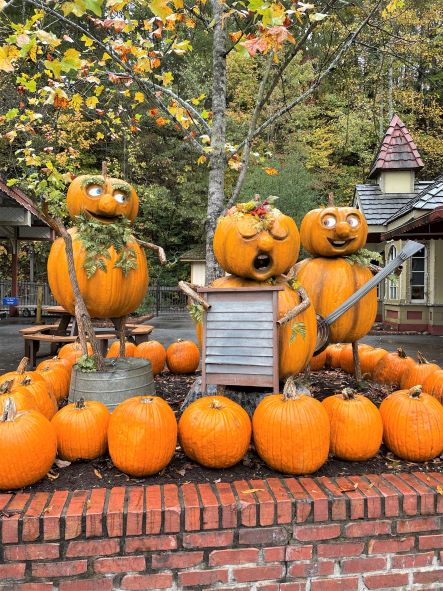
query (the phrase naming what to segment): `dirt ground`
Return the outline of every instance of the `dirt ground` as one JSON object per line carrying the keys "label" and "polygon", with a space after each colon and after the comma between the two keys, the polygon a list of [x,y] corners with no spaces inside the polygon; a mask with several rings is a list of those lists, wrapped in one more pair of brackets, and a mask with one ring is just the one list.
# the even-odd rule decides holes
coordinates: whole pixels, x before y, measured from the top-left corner
{"label": "dirt ground", "polygon": [[[258,479],[283,475],[268,468],[255,452],[252,444],[250,450],[242,461],[232,468],[221,470],[207,469],[189,460],[178,446],[172,462],[157,475],[141,478],[134,478],[122,473],[114,467],[109,457],[104,457],[97,460],[76,462],[64,467],[54,466],[48,476],[38,483],[23,490],[30,492],[64,490],[78,490],[102,487],[127,486],[170,483],[181,484],[188,482],[211,482]],[[330,457],[328,461],[314,476],[327,476],[332,477],[389,472],[432,471],[443,472],[443,458],[437,458],[432,461],[421,464],[408,462],[398,459],[383,446],[376,457],[366,462],[346,462]],[[165,372],[155,378],[157,394],[162,396],[171,406],[177,415],[181,404],[198,374],[186,376],[178,376]],[[319,401],[347,386],[354,387],[358,386],[353,377],[340,370],[323,370],[311,373],[311,391]],[[377,406],[391,390],[371,382],[365,382],[361,389]]]}

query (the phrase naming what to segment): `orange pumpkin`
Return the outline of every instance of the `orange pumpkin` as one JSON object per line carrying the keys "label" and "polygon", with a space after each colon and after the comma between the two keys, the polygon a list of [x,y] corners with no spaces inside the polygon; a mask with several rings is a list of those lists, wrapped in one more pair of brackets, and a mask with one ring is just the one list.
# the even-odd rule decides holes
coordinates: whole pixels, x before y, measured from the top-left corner
{"label": "orange pumpkin", "polygon": [[347,388],[340,393],[325,398],[322,403],[329,416],[331,425],[331,433],[330,452],[339,459],[350,461],[364,461],[376,456],[382,441],[383,425],[380,413],[376,406],[366,397]]}
{"label": "orange pumpkin", "polygon": [[184,452],[188,457],[206,467],[213,468],[227,468],[236,464],[243,458],[249,447],[251,436],[251,422],[247,413],[240,405],[224,396],[206,396],[191,403],[182,414],[178,426],[179,440]]}
{"label": "orange pumpkin", "polygon": [[428,362],[419,351],[417,355],[418,362],[409,368],[408,371],[403,374],[400,381],[400,387],[402,390],[411,388],[418,385],[422,385],[427,378],[434,372],[441,370],[440,366],[436,364]]}
{"label": "orange pumpkin", "polygon": [[[110,346],[107,353],[106,357],[109,358],[119,357],[120,353],[120,341],[114,341]],[[135,357],[136,349],[136,345],[131,342],[125,342],[125,357]]]}
{"label": "orange pumpkin", "polygon": [[39,412],[32,410],[17,412],[14,400],[10,398],[4,405],[2,414],[0,418],[0,489],[6,490],[17,489],[33,484],[44,477],[51,467],[55,459],[57,446],[55,432],[49,421]]}
{"label": "orange pumpkin", "polygon": [[362,353],[360,357],[361,371],[363,376],[368,376],[373,379],[373,373],[378,361],[388,354],[388,351],[382,348],[373,348],[371,349],[365,349]]}
{"label": "orange pumpkin", "polygon": [[373,379],[380,384],[394,384],[399,385],[402,377],[411,367],[415,366],[415,362],[411,357],[407,357],[403,349],[399,348],[396,352],[392,352],[387,355],[382,357],[377,363],[373,371]]}
{"label": "orange pumpkin", "polygon": [[317,371],[323,368],[325,365],[327,358],[327,351],[326,349],[317,355],[312,357],[309,363],[310,369],[313,371]]}
{"label": "orange pumpkin", "polygon": [[174,413],[167,403],[161,398],[153,396],[137,396],[124,401],[117,406],[111,416],[108,429],[108,445],[111,458],[115,466],[123,472],[135,476],[145,476],[159,472],[169,463],[175,451],[177,440],[177,424]]}
{"label": "orange pumpkin", "polygon": [[298,257],[300,245],[300,240],[297,227],[293,219],[283,214],[266,201],[262,202],[260,196],[256,195],[254,199],[247,203],[240,203],[230,209],[226,215],[219,219],[214,236],[213,247],[215,256],[223,269],[229,273],[242,277],[262,281],[277,276],[288,271],[295,263]]}
{"label": "orange pumpkin", "polygon": [[[372,273],[368,268],[356,262],[352,263],[344,258],[332,258],[318,257],[306,259],[299,264],[297,277],[306,290],[316,312],[326,317],[337,308],[349,297],[372,278]],[[330,328],[331,334],[331,342],[353,342],[359,340],[368,333],[374,323],[377,311],[377,293],[375,287],[356,304],[333,323]]]}
{"label": "orange pumpkin", "polygon": [[[315,349],[317,329],[315,312],[313,306],[309,307],[294,319],[278,327],[279,349],[279,374],[281,379],[300,372],[308,365]],[[286,313],[300,303],[300,296],[288,284],[284,277],[280,276],[275,278],[275,285],[282,286],[283,290],[278,292],[278,317],[282,318]],[[210,287],[225,288],[269,286],[267,282],[259,282],[244,278],[233,276],[225,276],[214,281]],[[304,323],[304,335],[300,334],[292,335],[293,323]]]}
{"label": "orange pumpkin", "polygon": [[5,402],[8,398],[12,398],[14,401],[18,412],[26,410],[39,410],[34,396],[23,386],[16,386],[13,392],[11,392],[12,384],[12,380],[3,383],[0,388],[0,413],[3,412]]}
{"label": "orange pumpkin", "polygon": [[443,404],[443,370],[439,370],[432,373],[424,380],[423,385],[423,390],[427,393],[433,396]]}
{"label": "orange pumpkin", "polygon": [[443,406],[432,396],[423,392],[421,386],[416,386],[409,389],[397,391],[388,396],[380,405],[380,411],[383,422],[384,433],[383,438],[386,445],[394,454],[405,460],[415,462],[422,462],[430,460],[441,454],[443,450]]}
{"label": "orange pumpkin", "polygon": [[107,432],[110,414],[106,406],[100,402],[91,400],[86,401],[81,398],[77,402],[66,405],[56,413],[51,422],[56,432],[58,454],[61,459],[69,461],[93,459],[103,455],[107,448]]}
{"label": "orange pumpkin", "polygon": [[200,353],[196,344],[191,341],[184,341],[178,338],[177,342],[170,344],[166,351],[166,363],[170,371],[175,374],[186,374],[195,372],[197,370],[200,360]]}
{"label": "orange pumpkin", "polygon": [[[348,373],[354,373],[355,369],[354,364],[353,351],[352,344],[346,344],[340,349],[339,363],[339,367]],[[360,360],[361,362],[362,356],[362,352],[368,349],[372,350],[373,348],[371,346],[364,344],[359,344],[358,349]]]}
{"label": "orange pumpkin", "polygon": [[255,411],[252,419],[254,443],[258,454],[268,466],[283,473],[298,474],[305,474],[315,472],[326,462],[328,456],[330,437],[330,424],[328,415],[321,403],[310,396],[303,394],[299,394],[293,380],[289,379],[286,383],[283,394],[274,394],[267,396],[260,402]]}
{"label": "orange pumpkin", "polygon": [[159,342],[154,340],[155,341],[148,341],[140,343],[136,348],[134,356],[150,361],[153,375],[157,375],[163,371],[166,360],[166,351],[163,345]]}
{"label": "orange pumpkin", "polygon": [[350,207],[338,207],[333,206],[311,210],[303,218],[300,228],[300,236],[302,245],[307,251],[316,256],[327,257],[342,257],[354,253],[365,245],[368,232],[368,227],[364,216],[358,209]]}
{"label": "orange pumpkin", "polygon": [[57,402],[67,397],[69,393],[70,379],[70,370],[65,362],[61,360],[51,360],[42,362],[37,366],[36,370],[44,379],[49,389],[54,395],[57,401]]}
{"label": "orange pumpkin", "polygon": [[[78,342],[74,342],[62,346],[58,352],[58,357],[68,364],[71,368],[83,354],[81,344]],[[93,353],[92,346],[87,342],[87,347],[88,355],[92,357]]]}
{"label": "orange pumpkin", "polygon": [[329,345],[326,349],[326,365],[332,368],[341,368],[341,363],[340,359],[341,357],[341,353],[345,345],[341,343],[335,343],[337,344]]}

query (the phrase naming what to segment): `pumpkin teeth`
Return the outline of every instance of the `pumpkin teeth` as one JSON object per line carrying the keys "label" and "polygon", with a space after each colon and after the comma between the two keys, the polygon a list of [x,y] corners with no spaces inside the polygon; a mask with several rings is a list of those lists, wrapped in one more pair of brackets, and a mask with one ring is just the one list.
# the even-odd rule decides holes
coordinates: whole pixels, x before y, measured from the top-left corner
{"label": "pumpkin teeth", "polygon": [[267,254],[261,253],[254,258],[253,264],[255,269],[259,271],[265,271],[271,266],[272,262],[272,261],[271,257]]}

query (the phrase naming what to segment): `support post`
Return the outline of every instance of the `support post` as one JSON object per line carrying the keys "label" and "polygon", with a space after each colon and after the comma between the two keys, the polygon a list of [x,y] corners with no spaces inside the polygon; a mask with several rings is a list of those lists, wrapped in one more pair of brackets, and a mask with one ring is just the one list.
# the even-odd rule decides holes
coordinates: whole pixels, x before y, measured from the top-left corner
{"label": "support post", "polygon": [[358,341],[356,341],[352,343],[353,356],[354,364],[354,374],[357,381],[359,383],[362,379],[361,368],[359,356],[358,345]]}

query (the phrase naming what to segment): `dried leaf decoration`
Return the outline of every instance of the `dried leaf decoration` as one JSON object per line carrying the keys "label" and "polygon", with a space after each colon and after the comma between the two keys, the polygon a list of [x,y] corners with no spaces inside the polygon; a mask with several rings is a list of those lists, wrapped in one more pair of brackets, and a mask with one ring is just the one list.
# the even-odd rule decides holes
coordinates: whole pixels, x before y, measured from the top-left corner
{"label": "dried leaf decoration", "polygon": [[251,488],[253,489],[249,489],[243,490],[240,492],[243,494],[251,494],[262,491],[263,491],[264,493],[265,489],[259,488]]}
{"label": "dried leaf decoration", "polygon": [[98,469],[94,469],[94,474],[95,474],[97,478],[101,479],[103,478],[102,474]]}

